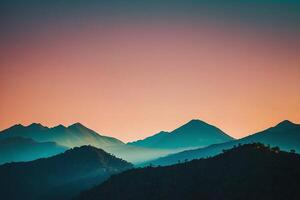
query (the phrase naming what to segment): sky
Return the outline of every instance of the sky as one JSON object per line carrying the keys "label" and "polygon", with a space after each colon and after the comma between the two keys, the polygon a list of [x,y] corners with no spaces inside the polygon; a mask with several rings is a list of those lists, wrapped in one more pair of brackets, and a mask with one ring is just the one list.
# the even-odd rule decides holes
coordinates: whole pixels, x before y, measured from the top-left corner
{"label": "sky", "polygon": [[199,0],[173,1],[164,0],[140,1],[113,0],[109,1],[53,0],[36,1],[4,0],[0,2],[0,130],[20,123],[26,125],[37,122],[50,127],[62,124],[67,126],[77,121],[104,135],[109,135],[125,141],[131,141],[149,136],[162,130],[171,131],[192,119],[200,119],[216,126],[235,138],[240,138],[275,125],[286,118],[300,124],[300,1],[292,0],[281,1],[277,0],[254,1],[236,0],[223,1],[219,0],[203,1]]}

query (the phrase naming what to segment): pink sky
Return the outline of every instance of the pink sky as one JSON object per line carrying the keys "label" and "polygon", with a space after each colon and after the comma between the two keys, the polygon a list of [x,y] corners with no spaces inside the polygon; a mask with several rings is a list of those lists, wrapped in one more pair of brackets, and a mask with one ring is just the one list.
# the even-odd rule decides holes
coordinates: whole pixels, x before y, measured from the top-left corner
{"label": "pink sky", "polygon": [[296,37],[279,33],[271,33],[264,29],[254,29],[246,26],[224,25],[212,23],[186,23],[176,22],[146,23],[130,22],[115,24],[99,24],[91,22],[80,27],[66,24],[51,24],[22,37],[17,37],[7,42],[1,47],[0,90],[1,94],[0,113],[0,130],[18,123],[27,124],[38,122],[48,126],[60,124],[68,125],[79,122],[100,133],[118,138],[124,141],[129,141],[146,137],[162,130],[170,131],[192,119],[197,118],[217,126],[233,137],[239,138],[272,126],[285,119],[300,123],[300,44]]}

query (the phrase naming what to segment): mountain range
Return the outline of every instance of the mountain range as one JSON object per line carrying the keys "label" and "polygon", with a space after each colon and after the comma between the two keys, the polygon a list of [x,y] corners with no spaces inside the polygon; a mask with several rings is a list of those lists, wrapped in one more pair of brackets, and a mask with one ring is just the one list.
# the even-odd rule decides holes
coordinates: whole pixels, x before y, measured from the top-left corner
{"label": "mountain range", "polygon": [[213,156],[221,153],[223,149],[227,149],[239,144],[243,144],[255,142],[259,142],[273,146],[278,146],[282,149],[288,151],[293,149],[300,153],[300,125],[298,125],[286,120],[275,126],[258,133],[236,140],[225,133],[216,127],[199,120],[192,120],[171,132],[161,132],[145,139],[125,144],[121,141],[111,137],[103,136],[79,123],[66,127],[61,125],[51,128],[46,127],[40,124],[34,123],[28,126],[16,125],[0,132],[0,152],[1,154],[0,163],[34,160],[43,157],[48,157],[64,151],[73,147],[85,145],[91,145],[104,150],[139,166],[143,166],[151,164],[158,165],[167,165],[174,164],[180,161]]}
{"label": "mountain range", "polygon": [[178,153],[172,154],[144,163],[143,165],[147,165],[151,164],[156,165],[168,165],[175,164],[181,161],[203,158],[216,155],[220,153],[225,149],[229,149],[240,144],[244,144],[256,142],[264,143],[264,144],[272,146],[277,146],[286,151],[295,150],[296,152],[300,152],[300,125],[291,122],[287,120],[281,122],[275,126],[267,129],[263,131],[256,133],[240,139],[227,142],[219,144],[214,144],[204,148],[200,148],[196,149],[183,151]]}
{"label": "mountain range", "polygon": [[13,137],[19,137],[30,138],[38,142],[54,142],[62,146],[70,148],[89,144],[96,147],[100,147],[104,149],[107,147],[117,145],[124,144],[121,141],[111,137],[103,136],[88,128],[79,123],[76,123],[70,126],[66,127],[62,125],[57,126],[52,128],[47,127],[37,123],[34,123],[28,126],[17,125],[0,132],[0,140],[4,138]]}
{"label": "mountain range", "polygon": [[[67,127],[61,125],[51,128],[49,128],[38,123],[34,123],[28,126],[16,125],[11,127],[0,132],[0,141],[6,140],[9,138],[18,138],[20,139],[10,139],[10,146],[19,145],[27,140],[21,140],[20,138],[29,139],[36,143],[43,143],[52,142],[64,149],[86,145],[91,145],[102,149],[119,157],[134,163],[156,158],[177,151],[163,150],[159,150],[148,148],[130,146],[115,138],[101,135],[79,123],[76,123]],[[31,154],[27,155],[27,152],[36,152],[36,150],[30,146],[27,145],[27,151],[18,153],[20,159],[13,159],[16,157],[9,157],[1,162],[24,161],[37,159],[42,157],[38,154]],[[48,151],[40,149],[40,155],[55,155],[55,149],[48,145]],[[11,154],[12,148],[7,148],[2,150],[4,154]],[[16,144],[13,144],[15,140]],[[27,144],[21,144],[24,146]]]}
{"label": "mountain range", "polygon": [[[61,125],[51,128],[35,123],[28,126],[17,125],[0,132],[0,190],[1,198],[15,200],[19,199],[32,200],[69,200],[85,190],[78,198],[80,200],[89,199],[128,199],[132,200],[139,199],[198,199],[269,199],[295,199],[295,181],[291,177],[299,178],[299,170],[291,165],[299,166],[299,155],[294,152],[300,152],[300,125],[291,122],[286,120],[272,127],[258,133],[239,139],[232,138],[216,127],[199,120],[192,120],[171,132],[161,132],[145,139],[127,144],[115,138],[100,135],[94,131],[78,123],[66,127]],[[283,189],[282,194],[272,193],[270,191]],[[135,167],[144,166],[152,166],[150,167],[133,169],[133,163]],[[254,182],[261,179],[262,178],[256,189]],[[291,153],[279,152],[280,148]],[[280,177],[288,185],[279,182]],[[159,166],[172,165],[165,167]],[[276,185],[272,185],[273,181]]]}
{"label": "mountain range", "polygon": [[[169,133],[162,132],[144,140],[126,144],[119,140],[114,138],[101,135],[79,123],[76,123],[67,127],[61,125],[51,128],[42,125],[38,123],[34,123],[28,126],[16,125],[0,132],[0,141],[8,138],[21,138],[31,139],[37,143],[54,142],[63,149],[82,146],[83,145],[91,145],[102,149],[128,161],[136,164],[140,163],[173,153],[179,152],[183,150],[206,146],[211,144],[220,143],[233,140],[233,139],[219,129],[200,120],[191,120],[191,121]],[[41,156],[37,154],[29,154],[26,151],[18,153],[20,159],[15,159],[15,157],[8,157],[0,163],[15,161],[26,161],[41,158]],[[40,150],[41,155],[55,155],[55,149],[53,149],[49,146],[48,152],[44,150]],[[28,152],[37,152],[29,146],[27,146]],[[10,152],[6,154],[10,154],[11,149],[5,149]],[[11,146],[13,146],[13,140],[11,139]],[[18,139],[19,144],[20,146],[21,139]]]}
{"label": "mountain range", "polygon": [[1,199],[20,200],[18,199],[29,200],[60,200],[58,199],[64,200],[72,198],[81,191],[92,187],[107,179],[110,175],[124,171],[133,167],[133,165],[125,161],[111,155],[100,149],[90,146],[83,146],[81,147],[76,147],[65,152],[52,157],[39,159],[34,161],[26,162],[9,163],[0,166],[0,191]]}
{"label": "mountain range", "polygon": [[219,199],[226,200],[240,199],[247,200],[263,200],[267,199],[278,200],[286,199],[291,200],[298,200],[300,195],[299,185],[300,173],[300,155],[293,153],[280,152],[277,148],[270,148],[262,144],[253,144],[241,145],[237,147],[226,151],[222,154],[211,158],[197,160],[165,167],[152,167],[133,169],[111,177],[111,178],[94,188],[81,193],[76,200],[102,200],[100,199],[113,200],[119,199],[126,200],[138,200],[142,199],[149,200],[162,200],[166,199],[179,200],[197,200],[195,199],[215,200]]}
{"label": "mountain range", "polygon": [[192,120],[187,123],[171,132],[161,132],[145,139],[129,143],[129,145],[142,147],[162,149],[188,149],[192,148],[203,147],[214,144],[228,142],[234,139],[216,127],[206,123],[200,120]]}

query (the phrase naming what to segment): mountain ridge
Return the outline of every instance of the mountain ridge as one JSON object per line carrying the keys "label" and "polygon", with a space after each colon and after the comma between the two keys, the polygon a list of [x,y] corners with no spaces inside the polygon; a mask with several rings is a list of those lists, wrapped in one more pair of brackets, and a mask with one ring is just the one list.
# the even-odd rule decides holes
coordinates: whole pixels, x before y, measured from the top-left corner
{"label": "mountain ridge", "polygon": [[189,160],[208,157],[210,156],[214,156],[220,153],[225,149],[229,149],[240,144],[244,144],[256,142],[260,142],[266,144],[266,145],[277,146],[286,151],[295,150],[296,152],[300,152],[300,125],[284,120],[274,126],[261,131],[243,138],[223,143],[218,144],[214,144],[207,147],[188,150],[172,154],[149,161],[146,162],[140,165],[142,166],[151,164],[158,165],[168,165],[175,164],[179,161]]}
{"label": "mountain ridge", "polygon": [[171,199],[178,200],[185,199],[190,200],[203,199],[210,200],[221,199],[228,200],[235,199],[256,200],[270,199],[279,200],[284,199],[297,200],[300,194],[298,187],[298,181],[300,178],[300,155],[293,153],[282,152],[277,148],[271,148],[265,145],[258,143],[241,145],[234,148],[227,150],[220,154],[211,158],[195,160],[188,162],[165,167],[152,167],[132,169],[112,177],[103,183],[95,187],[80,194],[75,200],[100,200],[104,195],[106,200],[120,199],[127,200],[136,200],[140,199],[155,200]]}
{"label": "mountain ridge", "polygon": [[91,145],[103,149],[108,152],[116,155],[130,162],[137,163],[143,162],[147,160],[151,160],[160,156],[166,155],[170,153],[174,153],[176,151],[161,150],[139,147],[130,146],[115,138],[101,135],[91,129],[86,127],[80,123],[75,123],[67,127],[62,125],[58,125],[51,128],[42,125],[38,123],[33,123],[27,126],[19,125],[15,125],[0,132],[0,141],[6,138],[13,137],[17,137],[30,138],[38,142],[54,142],[64,147],[71,148],[86,145]]}
{"label": "mountain ridge", "polygon": [[[27,126],[19,125],[15,125],[0,132],[0,139],[17,136],[34,139],[38,142],[45,142],[52,141],[64,146],[71,148],[77,146],[81,146],[87,144],[92,144],[99,147],[104,148],[111,145],[124,144],[123,142],[115,138],[101,135],[79,123],[75,123],[67,127],[62,125],[58,125],[50,128],[39,123],[33,123]],[[77,138],[80,136],[82,138]]]}
{"label": "mountain ridge", "polygon": [[161,149],[182,149],[186,148],[186,149],[206,146],[217,143],[221,143],[227,141],[233,140],[235,139],[225,133],[220,129],[216,127],[198,119],[194,119],[177,128],[170,132],[160,132],[144,139],[133,142],[128,143],[129,145]]}
{"label": "mountain ridge", "polygon": [[[86,146],[76,147],[68,150],[63,153],[47,158],[42,158],[32,161],[26,162],[8,163],[0,166],[0,174],[1,178],[0,183],[0,188],[1,198],[15,200],[22,199],[39,200],[44,199],[48,200],[53,199],[69,199],[80,192],[81,190],[90,188],[96,184],[98,184],[105,180],[111,175],[132,168],[133,165],[108,153],[103,150],[91,146],[85,145]],[[14,192],[16,187],[18,192]]]}

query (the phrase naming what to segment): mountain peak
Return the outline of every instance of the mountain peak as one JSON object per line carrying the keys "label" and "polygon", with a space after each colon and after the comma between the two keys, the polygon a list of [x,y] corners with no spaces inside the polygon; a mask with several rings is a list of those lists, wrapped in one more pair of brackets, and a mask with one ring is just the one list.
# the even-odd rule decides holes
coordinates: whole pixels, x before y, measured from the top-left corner
{"label": "mountain peak", "polygon": [[207,123],[201,120],[197,119],[193,119],[191,120],[186,124],[195,125],[203,124],[201,125],[206,124],[207,124]]}
{"label": "mountain peak", "polygon": [[90,161],[99,163],[103,166],[109,165],[112,159],[120,164],[123,164],[131,168],[134,166],[132,164],[120,158],[118,158],[111,154],[107,152],[102,149],[89,145],[82,145],[84,146],[76,147],[75,147],[66,151],[62,154],[57,155],[57,157],[62,156],[66,156],[67,154],[70,159],[70,156],[76,159],[81,159],[82,162],[90,162]]}
{"label": "mountain peak", "polygon": [[202,147],[210,145],[216,143],[220,143],[229,141],[233,139],[222,131],[216,127],[198,119],[194,119],[174,130],[158,141],[155,145],[156,148],[164,148],[168,149],[181,148],[189,148]]}
{"label": "mountain peak", "polygon": [[105,152],[104,150],[94,147],[90,145],[82,145],[84,146],[76,147],[72,148],[66,151],[67,152],[74,152],[78,151],[79,152],[86,151],[97,152],[97,151],[101,152]]}
{"label": "mountain peak", "polygon": [[63,125],[60,124],[54,127],[52,128],[55,129],[63,129],[67,128]]}
{"label": "mountain peak", "polygon": [[170,133],[165,131],[161,131],[158,133],[156,133],[160,135],[164,134],[166,134]]}
{"label": "mountain peak", "polygon": [[274,127],[286,128],[291,127],[297,126],[296,125],[296,124],[288,120],[285,120],[281,122]]}
{"label": "mountain peak", "polygon": [[68,128],[73,128],[71,127],[76,128],[86,128],[84,125],[78,122],[76,123],[75,123],[69,126]]}
{"label": "mountain peak", "polygon": [[190,134],[203,135],[200,137],[203,137],[205,135],[212,137],[211,133],[212,134],[214,135],[217,134],[217,135],[221,134],[221,135],[226,137],[227,138],[233,139],[233,138],[229,136],[222,131],[216,127],[201,120],[197,119],[192,119],[192,120],[178,128],[171,132],[171,134],[180,133],[186,133]]}
{"label": "mountain peak", "polygon": [[28,126],[26,127],[32,128],[36,128],[41,129],[48,128],[44,126],[40,123],[33,123]]}
{"label": "mountain peak", "polygon": [[25,127],[21,124],[18,124],[14,125],[7,129],[23,128]]}
{"label": "mountain peak", "polygon": [[213,126],[201,120],[197,119],[193,119],[191,120],[185,124],[178,128],[179,129],[186,128],[190,129],[191,128],[198,128],[196,129],[207,127],[207,128],[209,127],[213,127]]}

